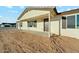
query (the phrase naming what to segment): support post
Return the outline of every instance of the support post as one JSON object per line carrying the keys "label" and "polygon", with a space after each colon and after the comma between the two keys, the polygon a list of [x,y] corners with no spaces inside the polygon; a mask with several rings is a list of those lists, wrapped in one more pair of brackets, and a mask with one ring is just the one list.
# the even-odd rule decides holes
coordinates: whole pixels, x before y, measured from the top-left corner
{"label": "support post", "polygon": [[51,35],[51,25],[50,16],[50,12],[49,12],[48,16],[49,22],[48,20],[49,26],[48,33],[48,37],[52,36]]}

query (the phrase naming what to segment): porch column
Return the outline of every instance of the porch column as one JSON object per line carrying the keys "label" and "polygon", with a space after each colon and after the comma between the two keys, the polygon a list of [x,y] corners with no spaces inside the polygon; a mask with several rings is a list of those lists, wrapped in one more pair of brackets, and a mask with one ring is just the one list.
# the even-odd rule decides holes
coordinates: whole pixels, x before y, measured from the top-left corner
{"label": "porch column", "polygon": [[48,37],[52,36],[51,35],[51,24],[50,17],[51,19],[50,14],[50,13],[49,11],[48,17],[49,21],[48,19],[49,26],[48,24],[49,27],[48,32]]}

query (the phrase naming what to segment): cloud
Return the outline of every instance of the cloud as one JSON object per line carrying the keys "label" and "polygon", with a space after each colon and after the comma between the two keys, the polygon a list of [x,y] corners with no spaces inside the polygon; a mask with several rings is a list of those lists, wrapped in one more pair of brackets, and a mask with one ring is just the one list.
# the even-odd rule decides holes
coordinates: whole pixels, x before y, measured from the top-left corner
{"label": "cloud", "polygon": [[67,11],[72,10],[70,7],[68,10],[67,8]]}
{"label": "cloud", "polygon": [[[19,6],[20,9],[24,9],[26,7],[24,6]],[[14,7],[15,6],[6,6],[7,8],[11,8],[10,9]]]}
{"label": "cloud", "polygon": [[7,19],[11,17],[7,17],[6,15],[5,19]]}
{"label": "cloud", "polygon": [[78,9],[76,8],[70,8],[66,10],[69,11],[74,9]]}
{"label": "cloud", "polygon": [[58,12],[63,12],[59,10],[58,10]]}
{"label": "cloud", "polygon": [[13,6],[5,6],[8,8],[13,8]]}
{"label": "cloud", "polygon": [[57,7],[62,8],[64,6],[59,6]]}
{"label": "cloud", "polygon": [[1,15],[0,18],[2,17]]}
{"label": "cloud", "polygon": [[76,8],[71,8],[74,9],[78,9]]}
{"label": "cloud", "polygon": [[14,13],[18,13],[18,11],[14,10],[10,10],[6,12],[13,14]]}
{"label": "cloud", "polygon": [[19,6],[19,8],[24,9],[26,7],[24,6]]}
{"label": "cloud", "polygon": [[4,23],[8,22],[6,23],[12,23],[16,22],[16,19],[14,17],[10,17],[7,16],[3,17],[0,19],[0,23],[6,22]]}

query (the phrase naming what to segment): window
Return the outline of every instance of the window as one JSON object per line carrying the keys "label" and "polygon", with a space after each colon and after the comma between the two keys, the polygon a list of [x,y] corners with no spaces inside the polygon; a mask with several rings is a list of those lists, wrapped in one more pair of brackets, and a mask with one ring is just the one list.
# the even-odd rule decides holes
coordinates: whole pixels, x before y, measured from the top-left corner
{"label": "window", "polygon": [[79,28],[79,15],[77,15],[77,28]]}
{"label": "window", "polygon": [[73,16],[67,16],[67,28],[75,28],[75,15],[71,15]]}
{"label": "window", "polygon": [[62,28],[65,29],[66,27],[66,17],[62,17]]}
{"label": "window", "polygon": [[20,27],[22,27],[22,21],[20,24]]}
{"label": "window", "polygon": [[37,21],[28,21],[28,27],[37,27]]}
{"label": "window", "polygon": [[28,21],[28,27],[32,27],[32,25],[30,21]]}
{"label": "window", "polygon": [[[76,28],[77,27],[79,29],[79,15],[72,15],[72,16],[67,16],[67,18],[62,17],[62,27],[63,29],[67,27],[67,28]],[[77,16],[77,18],[74,17]],[[77,20],[77,21],[76,20]],[[76,21],[76,22],[75,21]]]}
{"label": "window", "polygon": [[22,22],[21,23],[20,21],[19,26],[22,27]]}

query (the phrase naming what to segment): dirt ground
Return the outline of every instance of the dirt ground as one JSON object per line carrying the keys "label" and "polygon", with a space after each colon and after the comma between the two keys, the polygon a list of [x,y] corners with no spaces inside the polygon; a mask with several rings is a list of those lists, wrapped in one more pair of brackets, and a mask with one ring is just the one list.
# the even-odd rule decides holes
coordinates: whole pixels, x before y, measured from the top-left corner
{"label": "dirt ground", "polygon": [[50,38],[43,36],[31,33],[27,32],[25,32],[15,29],[0,29],[0,52],[3,53],[27,53],[25,52],[30,53],[65,53],[69,52],[67,53],[76,52],[74,53],[79,52],[79,40],[77,39],[72,38],[63,36],[55,36],[55,35]]}

